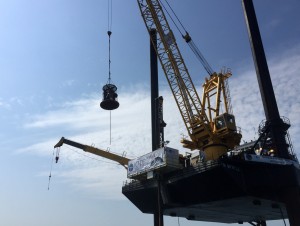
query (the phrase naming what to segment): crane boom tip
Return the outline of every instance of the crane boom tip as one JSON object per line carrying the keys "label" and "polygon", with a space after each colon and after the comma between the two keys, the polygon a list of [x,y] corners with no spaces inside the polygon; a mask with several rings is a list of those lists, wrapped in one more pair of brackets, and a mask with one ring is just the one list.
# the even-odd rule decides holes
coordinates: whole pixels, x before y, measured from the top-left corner
{"label": "crane boom tip", "polygon": [[61,147],[63,144],[65,138],[63,136],[59,141],[54,147],[55,148]]}

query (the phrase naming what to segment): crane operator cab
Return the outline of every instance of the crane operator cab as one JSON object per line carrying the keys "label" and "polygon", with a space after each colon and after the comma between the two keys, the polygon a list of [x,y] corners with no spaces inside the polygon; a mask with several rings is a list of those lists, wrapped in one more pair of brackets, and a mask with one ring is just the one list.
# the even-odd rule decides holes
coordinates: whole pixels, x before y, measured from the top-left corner
{"label": "crane operator cab", "polygon": [[118,108],[119,107],[119,103],[117,99],[118,95],[116,92],[117,91],[117,87],[113,84],[110,84],[110,83],[103,86],[103,99],[101,103],[100,102],[100,107],[106,110],[113,110]]}
{"label": "crane operator cab", "polygon": [[213,129],[217,132],[234,131],[236,131],[237,128],[236,127],[235,119],[233,115],[226,113],[223,114],[218,116],[214,119],[215,128]]}

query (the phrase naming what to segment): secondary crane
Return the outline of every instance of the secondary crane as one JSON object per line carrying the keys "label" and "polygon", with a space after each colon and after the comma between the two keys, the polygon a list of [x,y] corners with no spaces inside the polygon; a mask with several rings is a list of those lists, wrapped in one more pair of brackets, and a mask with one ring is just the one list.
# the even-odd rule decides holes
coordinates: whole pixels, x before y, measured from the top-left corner
{"label": "secondary crane", "polygon": [[[182,138],[181,142],[184,147],[193,150],[197,149],[205,151],[206,160],[216,159],[239,144],[241,138],[241,134],[237,129],[234,116],[230,111],[229,92],[225,80],[231,76],[231,71],[223,71],[219,73],[213,72],[205,60],[201,60],[203,65],[210,75],[203,86],[204,90],[201,103],[199,96],[193,83],[177,44],[173,33],[169,25],[159,0],[137,0],[140,11],[148,31],[150,35],[151,30],[156,29],[158,34],[156,51],[163,70],[184,122],[191,140]],[[225,112],[220,114],[221,95],[223,95],[224,101]],[[187,32],[184,37],[186,41],[194,47],[191,37]],[[213,101],[215,103],[215,107],[210,106]],[[215,95],[215,101],[211,100]]]}
{"label": "secondary crane", "polygon": [[60,148],[63,144],[67,144],[69,145],[83,150],[83,151],[91,153],[105,158],[116,162],[123,166],[127,169],[129,160],[131,159],[126,158],[126,157],[115,154],[101,149],[86,145],[70,140],[66,139],[67,138],[62,137],[58,143],[53,147],[56,148]]}

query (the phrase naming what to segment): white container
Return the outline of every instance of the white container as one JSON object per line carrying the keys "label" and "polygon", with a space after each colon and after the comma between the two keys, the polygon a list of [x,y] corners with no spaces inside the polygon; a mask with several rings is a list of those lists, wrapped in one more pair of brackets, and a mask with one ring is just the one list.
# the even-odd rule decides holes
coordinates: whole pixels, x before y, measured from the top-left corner
{"label": "white container", "polygon": [[172,170],[180,168],[179,163],[179,151],[175,149],[167,147],[164,147],[129,161],[128,164],[127,177],[131,179],[138,179],[142,177],[147,176],[147,172],[154,171],[172,171]]}

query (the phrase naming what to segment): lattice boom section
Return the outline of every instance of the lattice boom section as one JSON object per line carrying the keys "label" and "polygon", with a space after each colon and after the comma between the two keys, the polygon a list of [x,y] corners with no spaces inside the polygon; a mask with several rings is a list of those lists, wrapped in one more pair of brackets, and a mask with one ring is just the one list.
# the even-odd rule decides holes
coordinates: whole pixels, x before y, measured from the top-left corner
{"label": "lattice boom section", "polygon": [[202,109],[202,105],[193,83],[191,79],[178,47],[174,36],[170,28],[158,0],[138,0],[138,2],[143,18],[148,30],[156,29],[158,33],[157,42],[157,53],[171,89],[184,121],[190,135],[192,134],[192,127],[195,127],[204,123],[208,124],[208,119]]}

